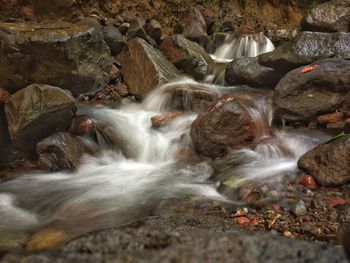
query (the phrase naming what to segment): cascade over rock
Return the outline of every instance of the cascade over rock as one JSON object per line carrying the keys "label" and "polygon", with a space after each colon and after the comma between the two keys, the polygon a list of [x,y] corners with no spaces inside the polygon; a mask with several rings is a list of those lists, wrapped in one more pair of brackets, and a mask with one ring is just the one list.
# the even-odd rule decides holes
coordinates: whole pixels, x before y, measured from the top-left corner
{"label": "cascade over rock", "polygon": [[201,80],[207,75],[209,70],[213,66],[214,62],[210,56],[206,53],[203,47],[198,44],[187,39],[182,35],[173,35],[165,39],[160,46],[160,49],[166,57],[180,69],[186,73],[192,76],[197,80]]}
{"label": "cascade over rock", "polygon": [[64,131],[68,129],[75,114],[77,108],[73,97],[70,92],[53,86],[37,84],[33,84],[23,89],[22,89],[11,96],[5,107],[5,110],[8,122],[11,139],[14,146],[24,151],[34,151],[37,143],[41,140],[58,131]]}
{"label": "cascade over rock", "polygon": [[350,136],[347,135],[333,141],[324,143],[319,145],[313,149],[301,156],[298,162],[298,167],[302,170],[313,176],[317,181],[321,185],[325,186],[334,185],[340,185],[350,181]]}
{"label": "cascade over rock", "polygon": [[[274,99],[274,110],[276,118],[283,119],[289,122],[297,122],[308,123],[311,121],[316,120],[318,116],[338,110],[346,110],[350,109],[350,61],[341,59],[334,58],[321,60],[314,63],[307,67],[302,67],[289,72],[278,84],[275,90]],[[313,70],[303,73],[308,67]],[[313,65],[318,67],[313,69]]]}
{"label": "cascade over rock", "polygon": [[144,96],[151,91],[160,85],[168,82],[180,76],[181,74],[171,62],[167,60],[161,52],[150,45],[140,38],[136,38],[128,42],[128,52],[120,55],[118,59],[122,65],[121,71],[125,81],[129,87],[129,92],[134,95],[140,96]]}
{"label": "cascade over rock", "polygon": [[103,39],[102,33],[94,27],[87,25],[56,22],[42,24],[18,23],[0,23],[0,42],[2,42],[2,55],[0,58],[0,86],[4,87],[12,93],[33,83],[43,83],[60,87],[71,91],[73,95],[77,95],[81,93],[97,91],[105,86],[108,81],[108,75],[112,65],[112,60],[109,49]]}

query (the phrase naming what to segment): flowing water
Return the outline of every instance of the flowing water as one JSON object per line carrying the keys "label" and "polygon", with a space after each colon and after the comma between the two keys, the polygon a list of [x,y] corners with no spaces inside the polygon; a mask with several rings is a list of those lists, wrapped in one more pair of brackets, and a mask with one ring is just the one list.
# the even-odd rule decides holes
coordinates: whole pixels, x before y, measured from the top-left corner
{"label": "flowing water", "polygon": [[[193,148],[189,134],[191,123],[197,118],[197,113],[191,112],[185,95],[182,108],[187,110],[184,115],[178,117],[167,126],[157,129],[152,128],[150,118],[168,110],[173,104],[172,97],[165,91],[175,85],[198,84],[191,79],[183,79],[160,87],[145,98],[142,104],[135,104],[115,109],[99,106],[83,109],[84,113],[90,115],[94,120],[107,126],[119,136],[122,147],[114,147],[123,151],[113,150],[106,141],[99,143],[104,149],[99,155],[92,157],[85,156],[81,165],[76,171],[53,173],[36,172],[21,175],[0,185],[0,245],[3,240],[22,241],[34,233],[46,228],[64,229],[67,234],[64,239],[68,239],[93,230],[125,224],[140,217],[149,215],[164,201],[174,197],[181,198],[190,195],[198,198],[229,202],[233,202],[217,191],[218,181],[235,187],[244,180],[252,180],[272,182],[297,173],[296,161],[299,156],[320,141],[326,138],[322,135],[309,134],[305,131],[279,129],[274,129],[273,136],[262,129],[259,136],[259,144],[253,149],[246,149],[235,152],[219,160],[202,160],[196,156],[184,160],[178,157],[183,147]],[[260,92],[244,87],[225,87],[209,84],[201,84],[203,88],[219,94],[247,91],[252,95],[250,101],[246,106],[256,118],[269,127],[272,122],[272,114],[271,91]],[[259,35],[255,37],[247,36],[233,41],[230,46],[226,43],[215,54],[221,59],[230,60],[234,57],[245,56],[254,56],[272,49],[270,42]]]}

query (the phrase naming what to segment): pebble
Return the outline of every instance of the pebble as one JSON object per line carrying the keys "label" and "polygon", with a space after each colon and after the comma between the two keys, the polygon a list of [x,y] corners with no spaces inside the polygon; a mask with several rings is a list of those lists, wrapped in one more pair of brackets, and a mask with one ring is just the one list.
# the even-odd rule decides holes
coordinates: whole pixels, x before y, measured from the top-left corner
{"label": "pebble", "polygon": [[303,200],[299,200],[296,204],[293,205],[292,211],[295,216],[302,216],[307,214],[307,209]]}

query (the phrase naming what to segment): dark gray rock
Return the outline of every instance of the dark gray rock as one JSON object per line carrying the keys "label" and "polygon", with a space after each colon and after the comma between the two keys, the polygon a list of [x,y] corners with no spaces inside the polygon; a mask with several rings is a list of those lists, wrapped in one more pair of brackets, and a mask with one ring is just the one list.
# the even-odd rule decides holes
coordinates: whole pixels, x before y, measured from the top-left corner
{"label": "dark gray rock", "polygon": [[77,108],[73,97],[69,91],[61,89],[57,87],[46,85],[33,84],[19,91],[11,96],[9,102],[5,105],[5,110],[8,122],[11,139],[14,146],[24,151],[34,151],[37,143],[57,131],[63,131],[68,129],[75,114]]}
{"label": "dark gray rock", "polygon": [[350,0],[333,0],[319,5],[310,10],[306,16],[302,20],[301,24],[302,30],[306,31],[327,32],[350,32]]}
{"label": "dark gray rock", "polygon": [[317,66],[317,68],[308,72],[303,73],[304,67],[293,70],[283,77],[276,87],[273,100],[275,116],[279,119],[283,119],[289,122],[300,122],[308,124],[311,121],[315,120],[319,116],[327,113],[331,113],[337,110],[346,110],[350,109],[350,61],[341,59],[325,59],[316,62],[308,66]]}
{"label": "dark gray rock", "polygon": [[104,40],[108,45],[111,51],[111,53],[113,56],[117,55],[121,52],[123,48],[126,44],[126,42],[124,38],[117,28],[112,25],[111,25],[103,27]]}
{"label": "dark gray rock", "polygon": [[324,186],[337,185],[341,185],[345,183],[350,181],[350,136],[346,135],[336,140],[324,143],[317,146],[313,149],[301,156],[298,162],[298,168],[313,176],[320,185]]}
{"label": "dark gray rock", "polygon": [[0,58],[0,86],[4,87],[12,93],[33,83],[44,83],[60,87],[71,91],[75,95],[86,92],[94,92],[104,87],[108,81],[108,75],[113,61],[108,47],[104,41],[102,33],[94,27],[87,25],[56,22],[43,24],[0,23],[0,42],[2,42],[2,55]]}

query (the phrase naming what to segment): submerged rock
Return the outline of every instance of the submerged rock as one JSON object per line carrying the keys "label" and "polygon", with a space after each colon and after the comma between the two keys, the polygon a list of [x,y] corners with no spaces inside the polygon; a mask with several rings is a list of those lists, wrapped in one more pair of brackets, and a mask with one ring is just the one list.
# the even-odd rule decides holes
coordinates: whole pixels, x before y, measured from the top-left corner
{"label": "submerged rock", "polygon": [[305,32],[301,32],[292,40],[283,44],[275,49],[273,52],[266,53],[259,56],[259,63],[264,66],[276,69],[280,74],[284,74],[295,68],[312,63],[318,60],[326,58],[339,58],[350,59],[350,33],[327,33]]}
{"label": "submerged rock", "polygon": [[243,103],[233,95],[228,95],[213,103],[209,109],[195,120],[192,125],[190,134],[195,148],[197,152],[205,156],[212,157],[220,157],[226,155],[231,150],[239,149],[251,146],[255,139],[257,129],[254,119]]}
{"label": "submerged rock", "polygon": [[173,120],[182,115],[183,115],[183,112],[165,112],[165,113],[151,117],[152,126],[156,128],[162,127],[167,125],[168,124]]}
{"label": "submerged rock", "polygon": [[98,146],[90,140],[77,137],[65,132],[61,132],[52,135],[49,137],[39,142],[36,147],[36,150],[39,156],[38,162],[42,169],[53,171],[57,171],[65,169],[74,169],[78,167],[81,159],[84,154],[95,154],[98,150]]}
{"label": "submerged rock", "polygon": [[161,52],[151,46],[142,39],[138,38],[128,41],[128,52],[120,55],[119,60],[122,65],[121,71],[125,81],[129,87],[129,92],[134,95],[141,96],[145,96],[146,94],[160,85],[168,82],[180,76],[179,72],[173,64],[165,58]]}
{"label": "submerged rock", "polygon": [[283,119],[289,122],[297,122],[308,123],[314,120],[319,116],[324,114],[333,112],[336,110],[348,110],[350,107],[350,61],[341,59],[326,59],[318,61],[306,67],[296,69],[288,73],[278,84],[275,90],[274,99],[275,118]]}
{"label": "submerged rock", "polygon": [[337,185],[341,185],[345,183],[350,181],[350,135],[345,135],[338,139],[318,145],[313,149],[301,156],[298,162],[298,168],[313,176],[316,180],[321,186]]}
{"label": "submerged rock", "polygon": [[306,31],[329,32],[350,32],[350,0],[333,0],[319,5],[310,10],[306,16],[303,19],[301,23],[302,30]]}
{"label": "submerged rock", "polygon": [[176,65],[176,67],[182,70],[186,73],[192,76],[197,80],[202,80],[207,74],[209,70],[212,66],[214,62],[210,56],[206,53],[203,47],[196,43],[186,39],[183,35],[174,35],[167,38],[161,44],[160,48],[163,53],[170,61]]}
{"label": "submerged rock", "polygon": [[12,95],[5,107],[5,110],[8,122],[10,135],[14,146],[24,151],[34,151],[37,143],[41,140],[58,131],[63,131],[68,129],[75,114],[77,108],[73,97],[69,91],[47,85],[33,84],[23,89]]}
{"label": "submerged rock", "polygon": [[33,83],[43,83],[60,87],[69,90],[75,95],[86,92],[92,92],[103,88],[108,81],[108,75],[113,62],[108,47],[104,41],[102,33],[94,27],[87,25],[56,22],[46,24],[0,23],[0,42],[2,42],[2,55],[0,58],[0,85],[7,89],[12,93]]}
{"label": "submerged rock", "polygon": [[227,65],[225,72],[225,80],[228,85],[244,84],[248,84],[254,86],[267,87],[274,88],[274,87],[282,77],[281,75],[277,73],[274,69],[266,67],[260,65],[257,58],[237,58]]}

